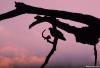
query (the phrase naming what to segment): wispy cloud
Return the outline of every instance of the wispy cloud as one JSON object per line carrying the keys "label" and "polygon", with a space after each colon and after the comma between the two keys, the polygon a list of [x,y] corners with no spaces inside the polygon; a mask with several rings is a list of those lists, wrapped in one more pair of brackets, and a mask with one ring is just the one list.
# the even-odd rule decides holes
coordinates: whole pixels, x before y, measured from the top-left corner
{"label": "wispy cloud", "polygon": [[28,66],[26,65],[33,65],[31,66],[38,65],[39,65],[43,63],[45,58],[41,56],[29,55],[26,54],[26,52],[27,50],[20,48],[19,48],[12,46],[4,46],[4,47],[0,49],[0,68],[12,68],[14,65],[21,66],[19,65],[23,66],[21,65],[26,66],[24,65]]}

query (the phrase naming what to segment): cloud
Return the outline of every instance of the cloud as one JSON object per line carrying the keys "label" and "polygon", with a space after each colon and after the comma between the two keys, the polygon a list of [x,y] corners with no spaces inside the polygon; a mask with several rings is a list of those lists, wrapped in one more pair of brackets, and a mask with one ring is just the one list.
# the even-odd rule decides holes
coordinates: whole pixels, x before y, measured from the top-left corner
{"label": "cloud", "polygon": [[14,68],[12,67],[17,65],[18,66],[29,66],[27,65],[31,66],[30,65],[34,66],[35,65],[39,65],[43,63],[45,58],[41,56],[32,55],[28,55],[27,53],[27,49],[15,47],[16,46],[8,45],[10,46],[5,46],[1,48],[0,49],[0,68]]}
{"label": "cloud", "polygon": [[0,56],[0,68],[11,68],[15,65],[20,66],[20,65],[23,66],[27,65],[25,66],[29,65],[33,65],[31,66],[38,65],[39,65],[43,63],[44,59],[43,57],[33,56],[27,56],[29,57],[25,56],[16,57],[12,58],[8,57]]}
{"label": "cloud", "polygon": [[8,45],[5,45],[0,48],[0,55],[3,56],[11,56],[9,57],[13,56],[11,57],[15,56],[18,56],[23,55],[28,51],[25,49],[20,47],[20,48],[15,45],[12,43],[8,43]]}

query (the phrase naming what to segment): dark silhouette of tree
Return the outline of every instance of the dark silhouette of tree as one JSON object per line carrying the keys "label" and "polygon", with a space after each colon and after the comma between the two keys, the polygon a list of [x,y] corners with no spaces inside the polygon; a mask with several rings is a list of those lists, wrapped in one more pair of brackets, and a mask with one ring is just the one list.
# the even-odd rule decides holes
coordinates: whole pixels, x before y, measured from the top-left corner
{"label": "dark silhouette of tree", "polygon": [[[47,57],[44,63],[41,67],[42,68],[44,68],[48,62],[50,58],[54,52],[55,50],[56,52],[56,48],[58,40],[59,39],[66,41],[64,40],[66,40],[62,33],[58,30],[57,29],[55,24],[52,24],[52,28],[49,28],[51,34],[54,38],[54,40],[52,41],[48,40],[51,38],[49,34],[47,37],[44,37],[43,32],[44,34],[45,29],[42,33],[42,37],[48,41],[46,42],[53,44],[53,47]],[[32,23],[29,27],[30,29],[33,25],[34,27],[34,24],[41,22],[47,21],[48,22],[55,23],[56,19],[57,20],[55,17],[51,17],[45,16],[46,17],[37,16],[34,18],[37,19],[36,21]]]}
{"label": "dark silhouette of tree", "polygon": [[[94,45],[94,49],[95,61],[94,65],[98,64],[97,63],[97,56],[96,43],[98,43],[99,34],[98,36],[96,31],[96,34],[95,32],[97,27],[95,28],[92,26],[81,28],[77,28],[73,26],[69,26],[69,25],[62,22],[61,22],[55,18],[53,17],[46,17],[36,16],[35,19],[38,19],[36,21],[32,23],[29,27],[30,28],[35,25],[36,25],[36,22],[38,24],[42,22],[48,22],[52,24],[54,28],[55,27],[58,27],[66,31],[75,35],[76,37],[76,41],[86,44],[86,43],[92,45]],[[62,40],[66,40],[61,32],[60,32],[56,29],[57,30],[53,29],[53,35],[52,33],[50,34],[54,37],[58,37],[57,38]],[[52,43],[54,43],[49,40],[51,37],[49,36],[46,37],[42,36],[43,38],[47,40],[47,42]],[[46,30],[42,31],[44,32]],[[43,32],[42,34],[43,36]],[[93,28],[95,29],[92,29]]]}
{"label": "dark silhouette of tree", "polygon": [[[45,9],[31,6],[27,5],[23,3],[17,2],[15,2],[15,7],[17,8],[13,10],[6,13],[0,15],[0,20],[2,20],[15,17],[19,15],[26,14],[39,14],[35,17],[36,21],[31,24],[30,26],[29,24],[29,30],[32,26],[33,27],[38,24],[45,22],[47,22],[51,24],[52,24],[52,28],[49,28],[49,29],[51,36],[49,35],[46,37],[43,36],[43,34],[45,31],[45,29],[42,33],[42,37],[46,40],[48,41],[46,42],[53,44],[53,47],[47,57],[44,63],[41,67],[42,68],[44,68],[48,62],[50,58],[54,52],[55,50],[56,52],[56,48],[58,40],[59,39],[66,41],[64,40],[66,40],[62,33],[57,29],[57,27],[67,32],[74,34],[76,38],[76,41],[79,42],[86,44],[89,44],[94,46],[94,48],[95,61],[94,65],[98,64],[97,63],[97,54],[96,45],[98,42],[98,40],[100,36],[100,30],[99,32],[100,26],[100,19],[93,16],[80,13],[76,13],[64,11],[56,10]],[[83,23],[88,25],[88,27],[78,28],[77,28],[73,26],[71,26],[62,22],[61,22],[57,19],[55,18],[59,18],[66,19],[74,21]],[[52,35],[54,38],[54,40],[52,41],[50,41],[51,37]],[[44,17],[38,16],[40,15],[44,15]]]}

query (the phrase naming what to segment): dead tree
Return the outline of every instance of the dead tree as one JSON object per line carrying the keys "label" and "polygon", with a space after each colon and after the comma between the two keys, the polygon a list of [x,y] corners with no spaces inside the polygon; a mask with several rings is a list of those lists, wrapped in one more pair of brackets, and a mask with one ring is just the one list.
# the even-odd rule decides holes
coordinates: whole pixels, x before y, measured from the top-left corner
{"label": "dead tree", "polygon": [[[15,17],[19,15],[26,14],[31,14],[44,15],[44,17],[38,16],[34,17],[38,20],[37,21],[33,23],[28,27],[30,28],[36,25],[46,21],[47,22],[51,24],[52,24],[52,28],[50,28],[50,32],[53,37],[54,37],[54,41],[51,41],[48,39],[52,38],[50,36],[44,37],[42,33],[42,37],[47,40],[47,42],[51,43],[52,45],[53,43],[53,47],[51,51],[47,57],[45,62],[42,66],[41,68],[42,68],[48,63],[49,59],[56,49],[57,41],[59,39],[65,40],[65,38],[61,32],[55,27],[57,27],[67,32],[74,34],[76,38],[76,41],[79,42],[86,44],[89,44],[94,46],[95,64],[94,62],[94,65],[98,64],[97,63],[97,54],[96,45],[98,42],[98,40],[100,36],[100,30],[99,32],[100,26],[100,19],[93,16],[80,13],[67,12],[67,11],[54,10],[41,8],[30,6],[23,3],[17,2],[15,2],[15,7],[17,8],[13,10],[6,13],[0,15],[0,20],[2,20]],[[69,25],[62,22],[61,22],[57,19],[55,18],[59,18],[66,19],[82,23],[89,25],[87,26],[89,27],[77,28],[73,26],[69,26]],[[56,36],[56,34],[59,34],[59,36]],[[44,29],[43,33],[45,31]]]}

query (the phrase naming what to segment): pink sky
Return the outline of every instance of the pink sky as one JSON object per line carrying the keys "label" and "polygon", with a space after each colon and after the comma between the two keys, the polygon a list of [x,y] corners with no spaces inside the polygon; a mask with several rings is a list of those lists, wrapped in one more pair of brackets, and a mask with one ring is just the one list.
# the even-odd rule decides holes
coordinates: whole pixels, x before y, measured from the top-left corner
{"label": "pink sky", "polygon": [[[22,59],[24,55],[24,57],[27,61],[28,60],[32,59],[33,56],[33,62],[27,62],[27,64],[29,64],[33,63],[33,65],[36,63],[40,65],[42,64],[45,58],[49,52],[52,47],[52,45],[48,43],[42,38],[41,34],[43,30],[50,27],[51,25],[47,23],[41,24],[34,27],[30,30],[28,28],[30,23],[31,24],[33,20],[34,22],[34,18],[35,14],[31,15],[26,14],[14,18],[1,21],[0,22],[0,57],[4,59],[4,60],[3,62],[3,59],[1,64],[0,62],[0,66],[4,65],[2,64],[4,63],[8,63],[3,66],[12,65],[16,62],[16,60],[15,62],[16,57],[20,59]],[[34,6],[51,9],[61,10],[73,12],[88,14],[95,16],[99,18],[100,18],[100,8],[99,10],[100,3],[99,5],[100,1],[98,0],[0,0],[0,14],[7,12],[11,10],[15,9],[15,1],[20,2],[21,2]],[[52,57],[48,65],[52,64],[53,65],[61,64],[62,66],[73,65],[71,66],[84,65],[82,66],[89,65],[93,65],[94,63],[93,46],[90,46],[86,44],[82,44],[78,42],[75,41],[75,36],[72,34],[67,33],[63,31],[62,31],[67,39],[67,41],[62,42],[64,41],[59,40],[57,50],[55,54]],[[78,27],[82,26],[82,24],[80,25],[79,23],[71,21],[69,21],[70,23],[68,24],[74,25]],[[97,46],[98,52],[98,56],[100,56],[100,45],[98,42]],[[23,64],[24,64],[25,60],[22,60],[22,63],[19,62],[21,61],[17,61],[18,63]],[[100,57],[98,57],[98,65],[100,65]],[[12,56],[15,59],[11,59]],[[68,20],[64,21],[67,22],[67,21]],[[9,59],[7,60],[5,60],[5,59]],[[77,64],[76,62],[77,60]]]}

